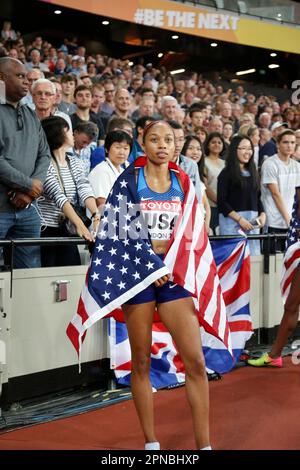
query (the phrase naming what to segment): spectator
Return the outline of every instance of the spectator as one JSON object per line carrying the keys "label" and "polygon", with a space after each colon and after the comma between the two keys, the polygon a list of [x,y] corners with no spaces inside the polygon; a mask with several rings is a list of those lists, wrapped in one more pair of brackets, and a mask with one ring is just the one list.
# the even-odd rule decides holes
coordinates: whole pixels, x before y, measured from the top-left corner
{"label": "spectator", "polygon": [[107,113],[101,110],[104,103],[105,99],[104,87],[100,84],[94,84],[92,88],[92,100],[91,111],[97,115],[97,116],[102,122],[104,130],[106,131],[109,120],[111,116]]}
{"label": "spectator", "polygon": [[172,161],[182,168],[182,169],[189,177],[194,185],[196,194],[198,199],[199,203],[201,203],[203,195],[200,178],[197,165],[193,161],[182,154],[182,150],[185,141],[183,128],[178,122],[174,121],[166,121],[172,127],[174,135],[175,141],[175,149],[174,156]]}
{"label": "spectator", "polygon": [[78,124],[73,133],[74,138],[74,142],[73,153],[81,162],[84,169],[84,175],[87,177],[90,172],[91,162],[91,152],[93,151],[93,147],[91,144],[96,141],[98,134],[98,129],[95,123],[91,122],[83,122]]}
{"label": "spectator", "polygon": [[178,103],[176,99],[172,96],[166,96],[162,97],[161,108],[161,114],[164,120],[176,120],[176,112],[178,107]]}
{"label": "spectator", "polygon": [[115,98],[115,87],[112,81],[111,80],[106,80],[108,81],[105,81],[103,87],[104,85],[105,100],[102,106],[102,111],[103,111],[108,114],[111,115],[115,109],[114,96]]}
{"label": "spectator", "polygon": [[242,115],[243,111],[243,107],[238,103],[233,103],[232,106],[232,114],[234,133],[236,133],[237,132],[240,125],[240,119]]}
{"label": "spectator", "polygon": [[134,139],[133,144],[131,155],[133,159],[134,160],[140,156],[145,154],[143,148],[143,134],[144,130],[149,123],[156,120],[153,116],[145,116],[140,118],[139,118],[136,123],[136,129],[135,127],[136,132],[135,132],[137,137]]}
{"label": "spectator", "polygon": [[[293,130],[284,130],[277,138],[277,154],[265,160],[262,166],[261,175],[262,199],[267,218],[268,233],[286,233],[289,226],[291,217],[295,188],[300,185],[300,168],[298,163],[291,158],[295,150],[296,140]],[[285,240],[279,240],[276,245],[272,243],[271,250],[273,253],[277,250],[284,251]]]}
{"label": "spectator", "polygon": [[260,147],[261,147],[266,144],[265,143],[269,141],[271,137],[271,132],[270,130],[265,128],[261,128],[260,130],[259,128],[260,143]]}
{"label": "spectator", "polygon": [[61,84],[57,79],[53,78],[52,78],[49,80],[53,83],[54,83],[56,91],[54,104],[53,111],[58,110],[58,107],[62,100],[62,88]]}
{"label": "spectator", "polygon": [[10,21],[4,21],[1,33],[1,40],[4,42],[11,40],[9,41],[15,41],[17,40],[17,36],[16,32],[12,29]]}
{"label": "spectator", "polygon": [[[91,242],[93,241],[93,237],[73,208],[71,204],[79,203],[91,211],[94,231],[100,219],[92,189],[88,181],[84,176],[82,166],[79,160],[75,157],[70,156],[66,153],[69,148],[73,146],[73,135],[66,121],[60,117],[52,116],[42,121],[42,125],[48,141],[51,153],[51,163],[49,168],[44,186],[44,192],[43,197],[38,202],[42,217],[46,227],[42,234],[43,237],[61,237],[67,235],[60,227],[60,221],[63,215],[75,225],[78,236],[82,237]],[[42,247],[41,253],[42,267],[80,265],[80,256],[76,245],[71,245],[59,246]]]}
{"label": "spectator", "polygon": [[220,114],[223,121],[225,120],[226,121],[230,120],[232,116],[232,105],[230,101],[224,101],[221,105],[220,110]]}
{"label": "spectator", "polygon": [[186,118],[185,111],[181,108],[177,108],[175,116],[175,120],[182,126],[184,125],[185,119]]}
{"label": "spectator", "polygon": [[[131,120],[122,118],[121,117],[113,116],[109,121],[107,129],[107,133],[111,132],[114,130],[122,130],[128,133],[133,138],[133,133],[134,125]],[[91,157],[91,170],[100,163],[105,160],[105,151],[104,146],[100,146],[93,151]],[[130,156],[130,162],[135,159]]]}
{"label": "spectator", "polygon": [[195,127],[195,134],[200,140],[203,145],[207,138],[208,134],[208,133],[204,126],[198,126],[200,127]]}
{"label": "spectator", "polygon": [[18,53],[17,49],[13,48],[11,48],[8,53],[8,56],[12,58],[18,59]]}
{"label": "spectator", "polygon": [[222,134],[223,132],[223,123],[221,119],[216,117],[213,117],[209,122],[208,132],[211,133],[217,133]]}
{"label": "spectator", "polygon": [[[20,104],[21,99],[28,93],[28,84],[24,65],[17,60],[8,57],[0,59],[0,79],[5,83],[6,91],[6,103],[0,105],[0,208],[1,215],[0,220],[0,238],[4,239],[15,238],[40,238],[40,219],[36,207],[35,199],[41,195],[49,164],[49,158],[50,154],[48,145],[39,121],[33,110]],[[14,268],[31,268],[40,266],[40,251],[38,247],[31,246],[29,247],[16,247],[14,251]]]}
{"label": "spectator", "polygon": [[277,148],[276,143],[277,137],[286,127],[287,129],[287,123],[280,122],[276,122],[272,124],[271,129],[271,134],[272,136],[270,140],[268,141],[262,146],[261,147],[259,151],[259,160],[262,162],[268,157],[272,156],[276,154]]}
{"label": "spectator", "polygon": [[259,144],[260,138],[259,129],[257,126],[253,125],[242,125],[239,130],[238,135],[241,136],[249,137],[253,145],[254,151],[253,157],[256,168],[260,170],[262,162],[259,158]]}
{"label": "spectator", "polygon": [[288,127],[293,130],[297,129],[299,124],[297,120],[295,109],[293,107],[289,107],[284,110],[283,115],[284,120],[287,124],[287,128]]}
{"label": "spectator", "polygon": [[155,103],[153,98],[149,97],[143,97],[140,102],[139,105],[138,109],[132,114],[132,121],[136,123],[139,118],[153,116],[155,111]]}
{"label": "spectator", "polygon": [[53,70],[55,76],[63,76],[66,72],[66,63],[64,59],[62,58],[58,58],[55,64],[54,72]]}
{"label": "spectator", "polygon": [[69,116],[76,112],[76,106],[74,103],[74,93],[76,84],[76,80],[74,76],[65,74],[66,75],[63,75],[61,79],[62,93],[62,100],[58,107],[59,110],[69,115]]}
{"label": "spectator", "polygon": [[255,120],[253,114],[249,113],[245,113],[241,115],[239,122],[239,126],[246,125],[253,125],[255,124]]}
{"label": "spectator", "polygon": [[75,90],[74,95],[76,106],[76,112],[71,115],[71,119],[73,128],[76,128],[79,123],[86,122],[93,122],[98,126],[98,130],[97,144],[102,145],[104,141],[104,136],[105,134],[102,122],[101,120],[95,113],[91,112],[92,98],[92,93],[89,87],[87,87],[84,85],[79,85]]}
{"label": "spectator", "polygon": [[72,129],[72,125],[70,119],[68,115],[62,112],[57,110],[55,106],[56,96],[56,88],[54,83],[47,79],[39,79],[34,82],[32,86],[32,90],[33,102],[35,106],[35,111],[37,115],[40,120],[44,119],[52,115],[60,116],[67,121],[69,127]]}
{"label": "spectator", "polygon": [[223,135],[225,143],[228,145],[230,144],[232,136],[233,136],[233,126],[232,122],[229,121],[224,123],[223,131]]}
{"label": "spectator", "polygon": [[41,78],[44,78],[44,73],[39,69],[33,69],[29,71],[28,71],[26,75],[29,83],[29,90],[26,96],[21,100],[21,104],[25,104],[31,108],[31,109],[35,110],[35,104],[33,103],[32,94],[32,86],[34,82]]}
{"label": "spectator", "polygon": [[105,147],[106,159],[95,167],[91,172],[89,176],[89,180],[93,189],[96,199],[97,207],[102,207],[105,202],[110,191],[116,180],[128,164],[127,160],[132,149],[133,141],[129,134],[123,131],[116,130],[108,133],[105,139]]}
{"label": "spectator", "polygon": [[226,164],[222,158],[223,153],[225,149],[225,143],[223,138],[221,134],[217,132],[212,132],[208,137],[204,145],[205,156],[206,154],[205,160],[206,184],[208,200],[211,207],[211,216],[210,227],[215,235],[216,234],[216,230],[219,224],[219,214],[217,204],[217,180],[220,173]]}
{"label": "spectator", "polygon": [[[260,198],[258,174],[253,160],[254,150],[253,145],[249,137],[240,135],[233,138],[228,148],[226,160],[226,166],[221,172],[218,177],[217,194],[217,200],[219,212],[219,223],[220,235],[237,235],[240,228],[247,233],[252,234],[258,234],[260,228],[264,226],[266,218]],[[260,255],[260,242],[252,239],[249,244],[251,255]]]}
{"label": "spectator", "polygon": [[193,133],[195,133],[195,128],[197,127],[201,127],[203,124],[203,117],[202,110],[199,108],[193,106],[190,110],[189,113],[191,129],[192,134]]}
{"label": "spectator", "polygon": [[116,91],[114,99],[115,108],[112,114],[122,118],[129,119],[130,115],[130,110],[132,98],[127,89],[123,88],[121,88]]}
{"label": "spectator", "polygon": [[265,112],[264,112],[260,114],[258,120],[258,126],[261,128],[270,128],[271,124],[271,117],[269,113]]}
{"label": "spectator", "polygon": [[186,136],[186,140],[182,149],[182,155],[183,155],[192,160],[197,164],[200,178],[200,182],[202,193],[202,198],[199,202],[205,222],[206,227],[208,234],[209,232],[211,212],[209,203],[206,194],[206,188],[204,183],[205,179],[204,156],[204,151],[203,146],[199,138],[193,135]]}
{"label": "spectator", "polygon": [[39,69],[43,72],[49,72],[47,65],[42,62],[41,61],[41,56],[39,50],[35,49],[32,49],[30,53],[30,55],[31,61],[26,63],[26,67],[28,71],[29,70],[34,68],[38,68]]}

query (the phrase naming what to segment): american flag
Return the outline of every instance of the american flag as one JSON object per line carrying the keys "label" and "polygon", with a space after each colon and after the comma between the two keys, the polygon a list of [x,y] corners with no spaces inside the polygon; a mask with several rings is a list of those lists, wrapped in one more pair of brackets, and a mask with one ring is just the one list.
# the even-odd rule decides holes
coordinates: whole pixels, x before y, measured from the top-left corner
{"label": "american flag", "polygon": [[299,195],[300,187],[296,188],[295,197],[292,213],[292,217],[290,225],[287,236],[286,245],[286,250],[284,258],[281,281],[281,289],[282,295],[284,300],[286,300],[290,290],[291,283],[293,279],[295,271],[300,261],[300,243],[298,231],[300,230],[300,220],[298,215],[299,211]]}
{"label": "american flag", "polygon": [[198,311],[199,322],[206,330],[220,339],[231,352],[231,343],[225,308],[216,268],[193,186],[186,174],[173,164],[169,162],[169,169],[178,173],[185,195],[182,212],[178,218],[164,262],[153,252],[137,200],[135,174],[135,169],[146,165],[146,158],[139,158],[122,173],[116,182],[108,198],[98,231],[95,247],[79,302],[78,309],[67,329],[67,333],[80,357],[81,345],[87,329],[100,319],[120,311],[120,306],[164,275],[170,273],[173,280],[191,292],[199,306]]}
{"label": "american flag", "polygon": [[[231,334],[232,345],[234,360],[224,346],[224,344],[215,337],[207,333],[201,328],[202,342],[206,365],[209,369],[221,373],[225,373],[232,369],[238,360],[247,340],[252,336],[253,330],[249,307],[250,297],[250,257],[247,239],[243,237],[233,239],[216,241],[212,242],[212,249],[216,263],[226,307],[227,318]],[[161,322],[153,323],[152,334],[151,361],[150,377],[152,385],[157,389],[178,384],[185,382],[185,373],[183,364],[171,336]],[[109,324],[110,357],[111,367],[114,371],[118,383],[124,385],[130,385],[131,360],[130,347],[127,332],[126,325],[111,318]]]}

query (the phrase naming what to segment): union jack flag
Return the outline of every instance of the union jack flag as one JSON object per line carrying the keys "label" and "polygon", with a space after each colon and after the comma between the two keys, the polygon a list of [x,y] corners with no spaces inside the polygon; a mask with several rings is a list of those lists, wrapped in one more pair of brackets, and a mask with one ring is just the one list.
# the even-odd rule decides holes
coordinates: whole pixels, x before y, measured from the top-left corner
{"label": "union jack flag", "polygon": [[[213,253],[216,263],[226,307],[227,318],[231,334],[234,361],[222,342],[208,333],[201,327],[203,350],[207,367],[212,370],[221,373],[227,372],[232,369],[238,360],[246,342],[253,333],[252,322],[249,309],[250,293],[250,258],[247,238],[237,238],[212,242]],[[152,334],[151,361],[150,377],[152,385],[157,389],[178,384],[185,382],[185,373],[183,364],[171,336],[161,322],[153,323]],[[109,326],[109,334],[111,357],[111,367],[114,371],[118,384],[130,386],[131,356],[126,324],[110,319]]]}
{"label": "union jack flag", "polygon": [[229,356],[223,344],[216,338],[203,331],[202,336],[203,349],[206,361],[209,367],[219,373],[225,373],[232,369],[238,360],[245,346],[246,342],[253,334],[253,329],[250,311],[250,255],[247,239],[244,237],[219,241],[214,241],[211,243],[214,257],[216,263],[222,291],[226,307],[226,312],[231,336],[234,362]]}
{"label": "union jack flag", "polygon": [[296,188],[296,189],[291,221],[287,236],[286,245],[286,249],[283,266],[282,272],[281,285],[281,289],[282,295],[284,300],[286,300],[290,290],[291,283],[293,279],[295,271],[300,261],[300,247],[299,232],[300,228],[299,209],[299,198],[300,187]]}
{"label": "union jack flag", "polygon": [[231,341],[224,303],[214,260],[193,186],[186,174],[173,164],[169,162],[169,169],[177,173],[181,181],[185,196],[182,213],[178,216],[164,262],[153,252],[151,246],[137,199],[135,173],[135,169],[146,165],[146,158],[139,158],[122,173],[116,182],[108,198],[98,231],[95,248],[86,277],[86,282],[81,294],[77,312],[67,328],[67,333],[80,357],[81,345],[88,328],[101,318],[119,313],[120,306],[165,274],[171,273],[171,279],[189,291],[195,299],[200,324],[210,333],[216,336],[224,343],[226,348],[231,351]]}

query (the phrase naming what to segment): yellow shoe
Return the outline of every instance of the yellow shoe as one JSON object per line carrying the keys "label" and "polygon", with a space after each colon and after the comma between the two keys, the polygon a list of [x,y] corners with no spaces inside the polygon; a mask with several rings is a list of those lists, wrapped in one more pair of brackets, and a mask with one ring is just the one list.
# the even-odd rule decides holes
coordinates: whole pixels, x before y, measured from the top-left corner
{"label": "yellow shoe", "polygon": [[275,359],[270,357],[268,353],[264,353],[260,358],[256,359],[249,359],[247,362],[248,365],[256,367],[270,367],[281,368],[283,364],[282,363],[282,357],[279,357]]}

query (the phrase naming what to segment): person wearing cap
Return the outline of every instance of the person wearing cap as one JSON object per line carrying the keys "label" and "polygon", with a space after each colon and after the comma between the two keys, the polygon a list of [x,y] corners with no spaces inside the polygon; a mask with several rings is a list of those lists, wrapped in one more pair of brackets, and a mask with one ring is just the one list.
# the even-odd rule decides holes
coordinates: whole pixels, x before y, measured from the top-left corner
{"label": "person wearing cap", "polygon": [[277,148],[276,143],[277,137],[284,129],[288,127],[288,123],[278,121],[273,123],[270,129],[272,134],[272,135],[271,139],[267,142],[260,148],[259,155],[259,161],[262,162],[268,157],[275,155],[277,151]]}
{"label": "person wearing cap", "polygon": [[[294,131],[286,129],[277,136],[277,153],[264,161],[261,171],[261,183],[262,201],[267,217],[268,233],[273,233],[286,234],[290,223],[291,216],[294,199],[295,188],[300,185],[300,168],[297,162],[291,158],[295,151],[296,139]],[[284,251],[285,241],[283,238],[274,243],[271,239],[271,252],[280,251]]]}

